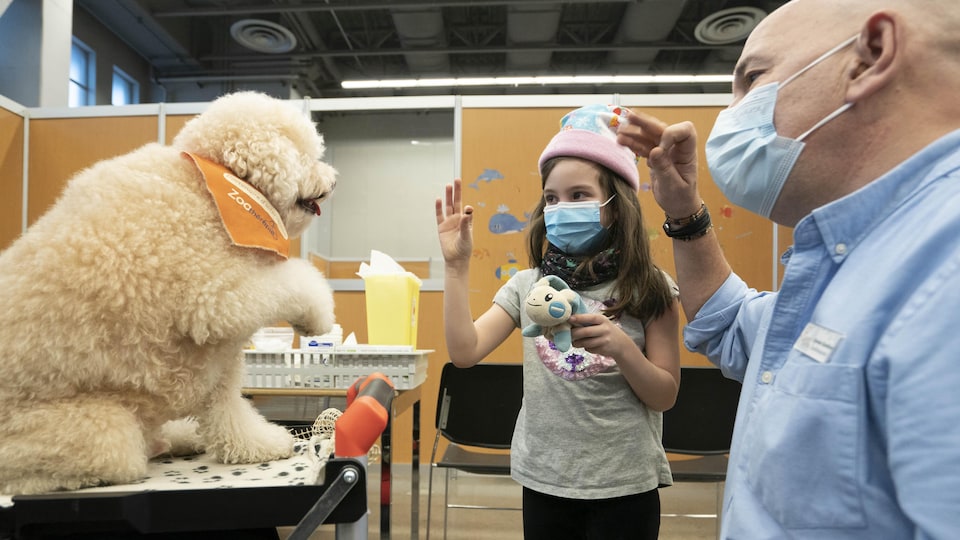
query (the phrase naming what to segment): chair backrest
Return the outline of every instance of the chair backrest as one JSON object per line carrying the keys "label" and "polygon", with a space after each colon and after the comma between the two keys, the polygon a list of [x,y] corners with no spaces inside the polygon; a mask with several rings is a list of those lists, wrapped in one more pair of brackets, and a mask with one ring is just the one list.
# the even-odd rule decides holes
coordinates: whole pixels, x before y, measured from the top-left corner
{"label": "chair backrest", "polygon": [[726,378],[717,367],[681,367],[681,380],[676,403],[673,408],[663,413],[663,432],[662,439],[665,451],[684,454],[721,454],[729,452],[741,385],[738,381]]}
{"label": "chair backrest", "polygon": [[458,444],[490,448],[510,448],[511,441],[523,394],[522,364],[483,363],[467,368],[459,368],[448,362],[443,368],[439,385],[436,420],[435,424],[438,432],[448,439]]}

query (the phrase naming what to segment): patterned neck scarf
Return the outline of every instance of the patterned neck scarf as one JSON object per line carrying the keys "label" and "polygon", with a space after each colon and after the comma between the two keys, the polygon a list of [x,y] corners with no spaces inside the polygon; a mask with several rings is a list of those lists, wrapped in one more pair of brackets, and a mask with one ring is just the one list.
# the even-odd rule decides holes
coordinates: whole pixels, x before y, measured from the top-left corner
{"label": "patterned neck scarf", "polygon": [[[572,256],[563,252],[551,244],[544,255],[540,268],[543,275],[556,275],[565,281],[571,289],[580,290],[598,285],[615,279],[619,271],[619,252],[611,248],[593,256]],[[578,272],[577,268],[582,262],[592,258],[587,267]],[[592,268],[594,276],[589,272]]]}

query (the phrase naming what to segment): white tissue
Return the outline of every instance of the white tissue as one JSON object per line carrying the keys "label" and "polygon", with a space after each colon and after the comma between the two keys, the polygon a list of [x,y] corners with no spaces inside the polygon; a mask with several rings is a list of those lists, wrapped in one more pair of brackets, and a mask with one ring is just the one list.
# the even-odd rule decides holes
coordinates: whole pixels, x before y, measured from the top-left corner
{"label": "white tissue", "polygon": [[406,270],[390,256],[382,252],[375,250],[371,250],[370,263],[361,262],[357,273],[362,279],[374,275],[395,275],[404,274],[408,275],[419,284],[423,282],[414,274]]}

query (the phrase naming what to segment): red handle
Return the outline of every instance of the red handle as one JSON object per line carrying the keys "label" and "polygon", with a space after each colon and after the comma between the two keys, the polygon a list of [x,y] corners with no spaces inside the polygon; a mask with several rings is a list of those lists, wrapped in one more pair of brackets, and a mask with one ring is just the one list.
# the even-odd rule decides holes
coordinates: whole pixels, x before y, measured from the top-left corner
{"label": "red handle", "polygon": [[392,382],[381,373],[374,373],[358,381],[348,389],[348,404],[346,410],[337,420],[335,426],[335,455],[339,457],[357,457],[366,455],[373,444],[387,426],[394,390]]}

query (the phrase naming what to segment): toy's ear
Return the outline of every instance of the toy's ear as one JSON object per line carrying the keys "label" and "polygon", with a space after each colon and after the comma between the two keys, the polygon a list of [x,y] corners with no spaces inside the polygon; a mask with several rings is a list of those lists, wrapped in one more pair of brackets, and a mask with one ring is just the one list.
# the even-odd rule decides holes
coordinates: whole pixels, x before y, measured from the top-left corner
{"label": "toy's ear", "polygon": [[551,284],[550,278],[555,276],[545,276],[538,280],[534,285],[534,287],[545,286],[550,286]]}
{"label": "toy's ear", "polygon": [[571,289],[563,290],[562,292],[563,297],[567,300],[571,308],[571,314],[586,313],[586,306],[579,294]]}
{"label": "toy's ear", "polygon": [[549,275],[541,279],[542,282],[545,278],[548,282],[554,289],[558,290],[569,290],[570,288],[565,281],[557,276],[553,275]]}
{"label": "toy's ear", "polygon": [[576,297],[571,303],[572,307],[572,313],[574,314],[585,313],[587,310],[586,305],[583,301],[581,296],[578,293]]}

